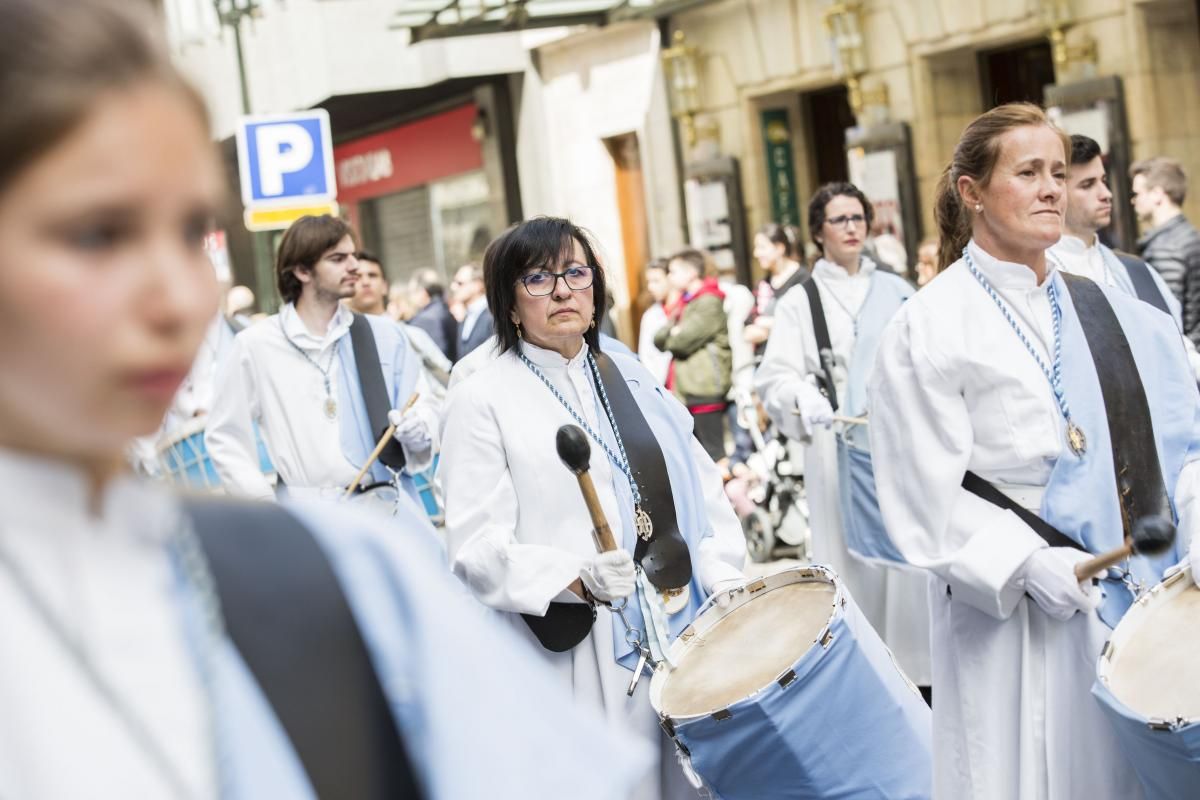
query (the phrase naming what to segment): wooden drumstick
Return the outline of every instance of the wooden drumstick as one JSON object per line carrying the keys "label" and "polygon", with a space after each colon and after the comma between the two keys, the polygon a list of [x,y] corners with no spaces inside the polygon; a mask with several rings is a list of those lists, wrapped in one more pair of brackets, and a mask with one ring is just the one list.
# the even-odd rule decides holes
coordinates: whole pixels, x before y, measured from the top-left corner
{"label": "wooden drumstick", "polygon": [[1174,542],[1176,531],[1172,521],[1160,516],[1147,516],[1137,519],[1131,527],[1131,536],[1127,537],[1123,545],[1112,550],[1076,564],[1074,568],[1076,578],[1080,581],[1088,580],[1106,571],[1111,567],[1135,554],[1151,556],[1159,555],[1167,551]]}
{"label": "wooden drumstick", "polygon": [[[397,425],[389,425],[379,440],[369,457],[344,494],[344,499],[349,498],[356,491],[362,480],[379,456],[389,440],[393,437]],[[401,415],[407,413],[419,398],[419,392],[414,392],[401,411]]]}
{"label": "wooden drumstick", "polygon": [[582,429],[575,425],[565,425],[559,428],[556,437],[556,446],[559,457],[568,468],[576,477],[593,525],[593,539],[598,551],[604,553],[618,548],[597,496],[589,471],[591,447],[586,435]]}

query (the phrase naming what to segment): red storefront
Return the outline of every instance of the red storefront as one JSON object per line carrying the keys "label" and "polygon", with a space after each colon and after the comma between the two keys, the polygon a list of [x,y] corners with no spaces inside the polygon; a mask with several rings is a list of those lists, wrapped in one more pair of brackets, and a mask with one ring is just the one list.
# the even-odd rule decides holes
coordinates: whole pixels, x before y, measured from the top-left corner
{"label": "red storefront", "polygon": [[489,185],[482,142],[486,134],[485,120],[474,103],[469,103],[385,130],[341,143],[334,150],[339,201],[360,234],[364,248],[374,251],[382,260],[391,280],[403,280],[419,268],[432,267],[447,275],[467,261],[476,260],[503,223],[503,209],[497,209],[494,198],[501,193]]}

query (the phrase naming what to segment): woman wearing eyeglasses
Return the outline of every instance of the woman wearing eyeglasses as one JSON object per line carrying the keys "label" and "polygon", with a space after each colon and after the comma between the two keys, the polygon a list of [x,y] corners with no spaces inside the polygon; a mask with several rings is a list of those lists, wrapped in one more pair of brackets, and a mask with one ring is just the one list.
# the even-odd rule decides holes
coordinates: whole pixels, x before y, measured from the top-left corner
{"label": "woman wearing eyeglasses", "polygon": [[[901,277],[882,271],[862,252],[873,218],[873,208],[864,194],[851,183],[832,183],[821,187],[810,201],[808,213],[809,234],[823,253],[803,289],[790,292],[777,304],[773,331],[755,378],[756,388],[770,417],[787,436],[805,445],[804,473],[810,516],[812,560],[834,567],[910,678],[921,687],[931,683],[925,578],[852,557],[848,550],[843,505],[853,501],[850,481],[839,480],[838,436],[861,451],[869,448],[865,426],[834,422],[834,413],[847,417],[859,417],[867,411],[866,383],[872,369],[881,331],[913,290]],[[823,319],[830,347],[819,346],[814,319]]]}
{"label": "woman wearing eyeglasses", "polygon": [[[484,604],[506,614],[517,628],[548,649],[545,626],[582,607],[585,615],[580,637],[542,652],[571,686],[580,702],[600,708],[613,724],[661,752],[667,752],[648,698],[648,672],[631,697],[625,694],[641,656],[618,617],[601,609],[592,623],[587,601],[626,603],[625,616],[655,657],[693,619],[705,596],[741,584],[745,550],[740,526],[723,493],[720,473],[692,434],[692,420],[682,405],[630,355],[601,351],[596,320],[604,314],[605,276],[588,235],[565,219],[539,218],[517,224],[490,244],[484,258],[485,283],[501,354],[450,390],[440,476],[445,490],[447,541],[452,567]],[[581,427],[590,446],[590,475],[619,549],[599,555],[591,537],[592,523],[576,480],[556,451],[556,433],[564,424]],[[695,797],[671,755],[643,780],[636,798]],[[660,467],[646,453],[659,453]]]}

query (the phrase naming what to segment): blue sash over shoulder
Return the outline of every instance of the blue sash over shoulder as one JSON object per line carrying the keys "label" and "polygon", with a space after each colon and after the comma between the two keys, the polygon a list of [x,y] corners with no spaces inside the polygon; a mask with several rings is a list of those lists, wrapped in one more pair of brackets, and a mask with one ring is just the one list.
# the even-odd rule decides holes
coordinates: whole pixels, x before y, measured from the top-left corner
{"label": "blue sash over shoulder", "polygon": [[[1041,507],[1042,518],[1095,554],[1121,546],[1124,536],[1107,417],[1093,358],[1077,313],[1062,276],[1053,275],[1062,311],[1062,375],[1065,394],[1071,405],[1073,419],[1086,433],[1088,445],[1081,457],[1064,447],[1051,473]],[[1146,393],[1162,475],[1175,517],[1175,489],[1181,469],[1190,458],[1200,457],[1200,399],[1179,333],[1170,317],[1140,301],[1108,286],[1100,286],[1116,315],[1128,341]],[[1163,571],[1186,555],[1187,542],[1178,537],[1172,550],[1156,558],[1136,556],[1128,561],[1131,582],[1149,587],[1161,581]],[[1112,577],[1102,582],[1104,598],[1099,614],[1108,625],[1115,626],[1135,598],[1126,582]]]}

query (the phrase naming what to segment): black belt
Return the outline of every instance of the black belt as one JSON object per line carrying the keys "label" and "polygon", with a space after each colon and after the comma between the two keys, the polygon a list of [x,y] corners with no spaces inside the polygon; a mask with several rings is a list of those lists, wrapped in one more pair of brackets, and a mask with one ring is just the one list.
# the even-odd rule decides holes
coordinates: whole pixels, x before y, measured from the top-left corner
{"label": "black belt", "polygon": [[637,537],[633,559],[641,565],[649,581],[659,589],[678,589],[688,585],[692,577],[692,564],[687,544],[679,530],[670,480],[661,448],[617,367],[607,355],[597,351],[594,355],[613,416],[618,425],[631,470],[641,492],[641,505],[653,522],[653,530],[649,541]]}
{"label": "black belt", "polygon": [[277,505],[205,499],[185,503],[212,573],[228,633],[280,722],[319,800],[354,797],[364,800],[414,800],[423,796],[402,738],[356,622],[336,576],[318,542],[300,521]]}

